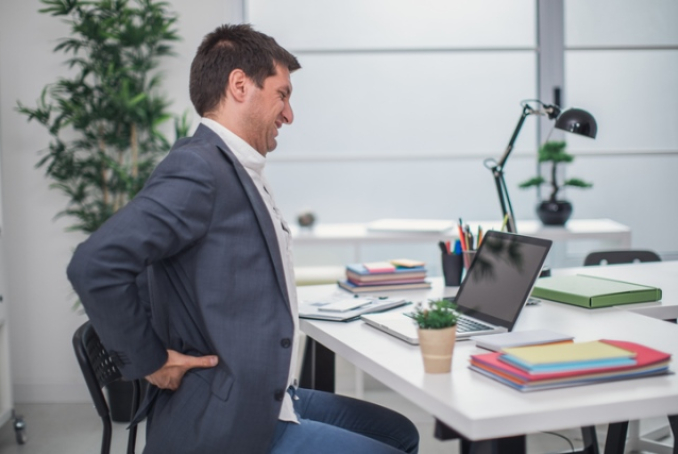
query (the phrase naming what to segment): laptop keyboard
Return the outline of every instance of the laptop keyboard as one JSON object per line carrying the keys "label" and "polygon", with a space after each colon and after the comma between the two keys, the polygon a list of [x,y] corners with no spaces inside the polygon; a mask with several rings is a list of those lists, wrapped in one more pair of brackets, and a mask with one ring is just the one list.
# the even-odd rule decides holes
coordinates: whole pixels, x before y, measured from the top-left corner
{"label": "laptop keyboard", "polygon": [[457,325],[457,332],[460,333],[472,332],[487,331],[495,329],[490,326],[474,320],[471,320],[462,316],[458,318]]}
{"label": "laptop keyboard", "polygon": [[[490,326],[478,321],[467,318],[462,315],[460,315],[457,322],[457,333],[478,332],[487,331],[491,331],[495,329],[493,326]],[[451,297],[444,297],[444,299],[454,303],[457,297],[453,296]]]}

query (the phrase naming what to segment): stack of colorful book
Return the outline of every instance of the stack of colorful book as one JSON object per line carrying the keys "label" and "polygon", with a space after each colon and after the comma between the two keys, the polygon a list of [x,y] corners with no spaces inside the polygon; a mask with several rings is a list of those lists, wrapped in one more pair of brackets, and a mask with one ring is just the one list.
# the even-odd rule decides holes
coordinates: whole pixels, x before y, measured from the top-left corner
{"label": "stack of colorful book", "polygon": [[616,340],[601,340],[592,342],[564,343],[525,347],[507,348],[502,351],[471,356],[471,369],[521,391],[530,391],[565,387],[610,381],[659,375],[668,373],[668,367],[671,355],[636,343]]}
{"label": "stack of colorful book", "polygon": [[407,259],[398,259],[387,262],[377,262],[358,264],[351,264],[346,267],[346,280],[337,282],[339,286],[353,293],[369,293],[399,290],[431,288],[431,283],[425,280],[427,271],[423,262]]}

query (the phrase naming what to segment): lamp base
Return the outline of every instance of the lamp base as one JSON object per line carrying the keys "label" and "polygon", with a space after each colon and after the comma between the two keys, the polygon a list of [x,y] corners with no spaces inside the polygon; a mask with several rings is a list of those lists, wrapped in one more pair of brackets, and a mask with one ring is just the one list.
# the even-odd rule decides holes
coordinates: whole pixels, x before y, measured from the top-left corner
{"label": "lamp base", "polygon": [[550,225],[561,226],[565,224],[572,214],[572,206],[570,202],[566,201],[544,201],[537,206],[537,214],[544,225]]}

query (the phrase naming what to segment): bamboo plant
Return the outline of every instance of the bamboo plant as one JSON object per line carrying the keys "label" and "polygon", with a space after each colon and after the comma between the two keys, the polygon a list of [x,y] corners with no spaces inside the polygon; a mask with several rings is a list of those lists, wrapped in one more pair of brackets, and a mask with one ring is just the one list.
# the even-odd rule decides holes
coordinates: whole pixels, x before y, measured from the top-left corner
{"label": "bamboo plant", "polygon": [[[17,111],[47,127],[51,138],[48,148],[35,167],[44,167],[46,175],[55,181],[50,185],[69,196],[68,205],[56,216],[69,216],[76,220],[69,230],[91,233],[128,202],[141,188],[158,162],[169,151],[170,143],[160,128],[174,116],[168,112],[169,100],[159,92],[163,75],[157,70],[160,60],[172,54],[171,43],[179,38],[174,27],[177,19],[175,14],[169,11],[167,3],[151,0],[40,0],[45,6],[40,12],[64,19],[70,25],[71,35],[60,40],[54,51],[65,53],[72,76],[61,78],[44,88],[35,108],[29,108],[18,102]],[[187,118],[185,113],[181,118],[175,117],[174,127],[177,138],[188,134]]]}

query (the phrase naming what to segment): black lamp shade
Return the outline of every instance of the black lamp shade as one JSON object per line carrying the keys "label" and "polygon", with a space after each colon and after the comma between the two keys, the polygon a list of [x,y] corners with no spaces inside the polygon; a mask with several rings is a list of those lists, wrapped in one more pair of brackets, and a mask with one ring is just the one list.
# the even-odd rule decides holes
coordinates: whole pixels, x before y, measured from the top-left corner
{"label": "black lamp shade", "polygon": [[562,112],[557,119],[555,124],[555,128],[577,134],[586,136],[591,138],[595,138],[597,133],[597,124],[593,116],[585,110],[575,108],[571,108]]}

